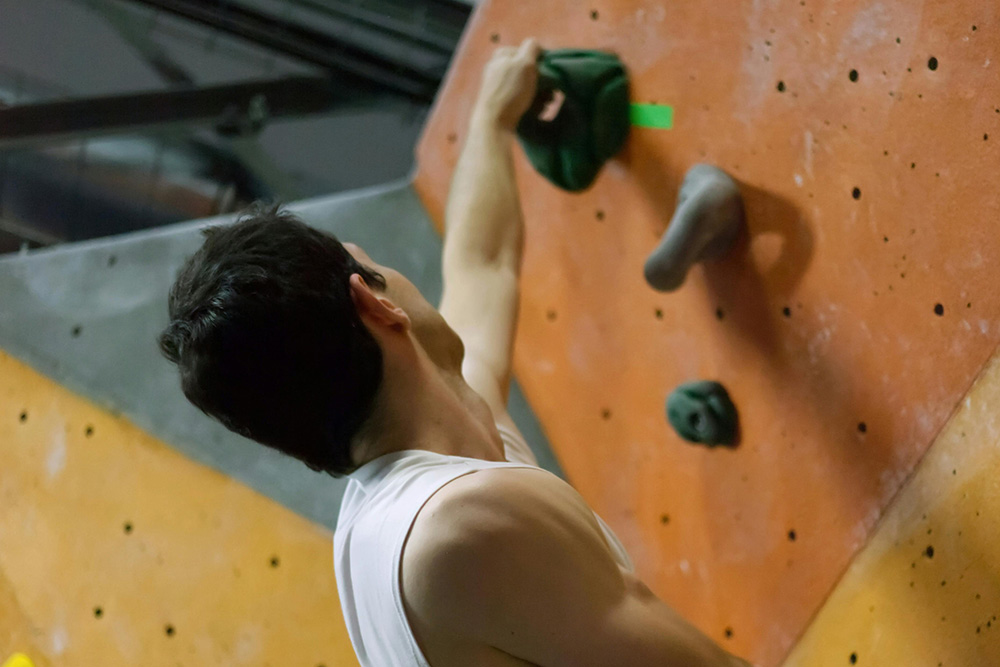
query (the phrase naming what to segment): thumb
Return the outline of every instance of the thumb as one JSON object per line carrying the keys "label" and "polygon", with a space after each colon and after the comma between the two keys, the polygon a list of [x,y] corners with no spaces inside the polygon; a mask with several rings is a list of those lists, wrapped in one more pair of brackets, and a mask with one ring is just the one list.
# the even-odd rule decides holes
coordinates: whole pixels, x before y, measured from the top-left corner
{"label": "thumb", "polygon": [[538,43],[534,38],[529,37],[524,40],[518,49],[517,55],[522,58],[534,62],[538,60],[541,54],[541,48]]}

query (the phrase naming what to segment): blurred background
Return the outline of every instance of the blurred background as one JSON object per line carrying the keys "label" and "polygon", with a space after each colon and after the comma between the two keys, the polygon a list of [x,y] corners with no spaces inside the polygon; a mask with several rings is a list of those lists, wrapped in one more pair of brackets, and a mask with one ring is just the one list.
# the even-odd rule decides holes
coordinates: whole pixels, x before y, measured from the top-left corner
{"label": "blurred background", "polygon": [[474,3],[461,0],[0,0],[0,254],[110,235],[233,211],[256,199],[289,201],[382,183],[408,175],[413,163],[413,148]]}

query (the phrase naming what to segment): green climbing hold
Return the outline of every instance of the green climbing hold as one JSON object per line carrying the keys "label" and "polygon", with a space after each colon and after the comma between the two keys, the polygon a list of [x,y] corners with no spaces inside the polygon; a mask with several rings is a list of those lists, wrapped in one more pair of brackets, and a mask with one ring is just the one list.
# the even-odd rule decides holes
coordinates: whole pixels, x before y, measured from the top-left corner
{"label": "green climbing hold", "polygon": [[[558,49],[544,52],[538,63],[538,91],[532,106],[521,119],[517,128],[517,134],[528,158],[538,172],[558,187],[575,192],[584,190],[592,184],[604,163],[621,150],[630,131],[629,86],[627,72],[618,57],[608,52],[574,49]],[[540,116],[556,94],[561,93],[561,104],[554,118],[543,120]]]}
{"label": "green climbing hold", "polygon": [[666,408],[668,420],[680,436],[688,441],[713,446],[718,445],[735,446],[738,430],[738,417],[736,409],[727,392],[721,384],[711,381],[699,381],[680,385],[668,396]]}

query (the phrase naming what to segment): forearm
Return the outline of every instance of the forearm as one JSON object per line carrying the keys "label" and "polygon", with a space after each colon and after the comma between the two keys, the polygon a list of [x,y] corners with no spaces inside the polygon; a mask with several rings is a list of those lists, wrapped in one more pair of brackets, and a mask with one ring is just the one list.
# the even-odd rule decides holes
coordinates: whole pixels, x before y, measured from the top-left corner
{"label": "forearm", "polygon": [[504,129],[484,111],[476,109],[471,120],[467,139],[454,173],[445,214],[444,271],[446,281],[451,268],[461,269],[479,266],[501,267],[519,271],[523,248],[523,219],[514,174],[511,152],[512,133]]}

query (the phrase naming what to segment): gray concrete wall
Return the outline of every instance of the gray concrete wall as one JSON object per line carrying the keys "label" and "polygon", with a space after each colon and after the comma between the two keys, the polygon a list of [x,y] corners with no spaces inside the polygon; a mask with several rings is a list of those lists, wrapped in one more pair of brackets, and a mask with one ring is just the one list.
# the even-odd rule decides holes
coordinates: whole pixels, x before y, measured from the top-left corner
{"label": "gray concrete wall", "polygon": [[[201,244],[200,228],[232,220],[228,217],[208,219],[0,258],[0,347],[69,388],[122,415],[191,458],[231,476],[306,517],[333,528],[346,482],[313,472],[295,460],[232,433],[189,404],[181,392],[175,368],[160,356],[155,339],[167,323],[166,295],[180,266]],[[304,201],[288,206],[310,224],[365,247],[377,262],[400,269],[432,303],[438,303],[441,293],[441,242],[407,181],[345,194]],[[538,423],[515,382],[509,410],[545,468],[562,475]]]}

